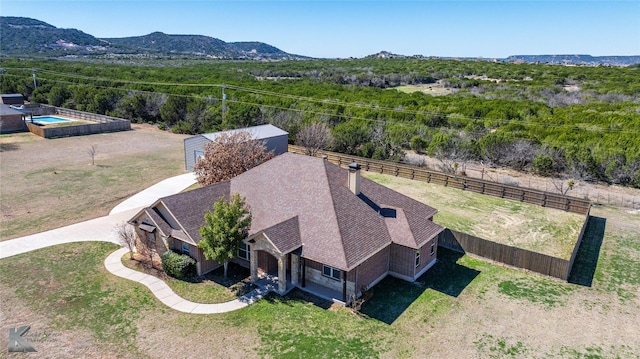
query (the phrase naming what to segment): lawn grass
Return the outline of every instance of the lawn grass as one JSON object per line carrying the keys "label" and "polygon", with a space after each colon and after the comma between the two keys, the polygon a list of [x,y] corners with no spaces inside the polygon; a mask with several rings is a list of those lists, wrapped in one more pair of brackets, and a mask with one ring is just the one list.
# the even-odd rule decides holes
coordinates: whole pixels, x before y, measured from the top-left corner
{"label": "lawn grass", "polygon": [[[438,252],[438,263],[414,284],[388,277],[373,288],[373,296],[363,307],[361,315],[304,294],[296,290],[283,297],[273,294],[244,309],[223,314],[195,315],[173,311],[161,303],[141,284],[110,275],[103,267],[103,259],[118,246],[112,244],[89,242],[60,245],[0,260],[0,282],[13,284],[0,289],[0,299],[9,309],[21,305],[30,308],[32,318],[43,317],[46,325],[34,325],[32,333],[49,328],[51,332],[31,342],[38,350],[46,351],[58,331],[87,332],[93,349],[112,356],[143,357],[174,357],[211,354],[213,349],[221,357],[341,358],[380,357],[406,358],[439,357],[628,357],[640,349],[639,344],[623,333],[640,329],[633,319],[622,332],[617,332],[620,318],[638,318],[640,309],[637,303],[637,276],[640,271],[635,252],[628,255],[633,260],[623,276],[616,266],[615,256],[637,246],[637,232],[608,228],[607,233],[620,233],[620,241],[634,242],[619,248],[606,237],[593,288],[574,285],[543,276],[507,268],[441,248]],[[541,320],[569,324],[563,333],[531,324]],[[573,340],[593,321],[599,322],[585,343]],[[638,225],[640,218],[614,212],[621,219],[610,221]],[[4,315],[11,320],[13,311]],[[27,316],[23,321],[32,322]]]}
{"label": "lawn grass", "polygon": [[[123,132],[55,139],[34,139],[32,134],[20,134],[1,138],[3,149],[0,161],[0,194],[1,212],[0,241],[39,232],[108,214],[113,207],[130,196],[166,178],[184,173],[182,142],[183,136],[167,133],[135,130]],[[92,166],[87,150],[91,144],[97,144],[96,166]]]}
{"label": "lawn grass", "polygon": [[[343,308],[331,310],[321,301],[311,300],[299,291],[285,297],[271,295],[246,309],[223,314],[204,316],[174,312],[162,304],[143,285],[108,274],[102,264],[105,257],[118,247],[110,243],[88,242],[59,245],[4,259],[0,263],[0,281],[15,283],[11,288],[3,287],[1,299],[12,298],[39,298],[39,300],[27,300],[26,304],[36,313],[47,317],[55,331],[65,329],[90,332],[96,345],[115,346],[131,357],[141,356],[136,343],[141,330],[167,330],[172,333],[163,339],[181,347],[188,345],[181,336],[195,332],[218,338],[231,331],[255,330],[258,336],[253,348],[232,348],[238,353],[245,350],[269,357],[320,357],[345,358],[378,357],[381,342],[373,339],[385,336],[386,325],[376,321],[368,321]],[[33,341],[34,348],[47,348],[47,343]]]}
{"label": "lawn grass", "polygon": [[224,278],[222,267],[218,269],[199,277],[183,279],[174,278],[165,274],[160,270],[149,268],[148,262],[138,259],[131,259],[128,253],[121,258],[123,265],[129,268],[155,276],[161,279],[179,296],[193,302],[200,303],[221,303],[230,301],[236,299],[252,290],[253,286],[249,282],[249,271],[234,264],[230,265],[227,278]]}
{"label": "lawn grass", "polygon": [[585,216],[516,201],[499,198],[418,181],[380,174],[364,173],[365,177],[395,190],[435,208],[439,211],[434,218],[434,222],[451,229],[471,234],[492,241],[565,259],[570,259]]}
{"label": "lawn grass", "polygon": [[[27,303],[31,309],[47,317],[54,330],[89,331],[94,340],[105,345],[111,344],[116,348],[120,348],[122,355],[129,353],[136,354],[137,350],[136,342],[137,324],[141,311],[156,306],[156,299],[145,289],[120,280],[106,271],[103,265],[104,259],[108,253],[119,247],[111,243],[96,242],[87,245],[69,244],[51,247],[5,259],[0,262],[0,283],[15,283],[11,288],[3,288],[3,303],[8,296],[14,295],[20,298],[32,298]],[[46,343],[34,343],[34,347],[46,348]],[[31,325],[38,326],[39,322]],[[7,294],[5,290],[13,293]]]}

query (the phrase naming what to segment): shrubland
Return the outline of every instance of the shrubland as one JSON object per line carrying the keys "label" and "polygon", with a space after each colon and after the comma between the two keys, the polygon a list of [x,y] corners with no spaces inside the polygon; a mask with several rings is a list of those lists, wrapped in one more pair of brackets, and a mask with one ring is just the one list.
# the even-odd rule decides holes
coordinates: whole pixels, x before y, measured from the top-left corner
{"label": "shrubland", "polygon": [[[264,62],[206,62],[196,61],[117,64],[99,62],[5,59],[0,64],[6,71],[0,78],[0,92],[21,93],[31,101],[126,118],[136,122],[154,123],[173,132],[191,134],[270,123],[289,131],[291,142],[296,142],[296,134],[320,122],[331,130],[330,150],[379,159],[402,160],[407,149],[437,157],[452,171],[461,171],[467,161],[475,161],[553,176],[567,174],[574,178],[640,188],[640,67],[574,67],[540,64],[518,64],[436,59],[365,59]],[[437,84],[451,90],[447,96],[433,96],[419,92],[407,93],[395,90],[395,86]],[[35,89],[31,71],[36,73],[38,85]]]}

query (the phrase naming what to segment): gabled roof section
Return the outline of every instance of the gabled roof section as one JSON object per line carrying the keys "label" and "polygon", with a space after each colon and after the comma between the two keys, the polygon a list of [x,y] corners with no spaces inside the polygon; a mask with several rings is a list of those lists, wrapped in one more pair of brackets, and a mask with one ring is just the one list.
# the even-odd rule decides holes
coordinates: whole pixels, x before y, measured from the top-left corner
{"label": "gabled roof section", "polygon": [[147,208],[143,210],[147,216],[164,236],[170,235],[172,230],[170,226],[155,208]]}
{"label": "gabled roof section", "polygon": [[297,216],[290,219],[263,230],[261,233],[268,237],[280,253],[285,254],[290,252],[302,246],[298,217]]}
{"label": "gabled roof section", "polygon": [[203,187],[163,198],[160,200],[180,225],[182,230],[192,239],[194,243],[198,243],[202,238],[199,233],[199,229],[204,223],[204,215],[209,211],[213,210],[213,204],[223,195],[227,200],[231,197],[229,191],[230,185],[229,180],[219,183]]}
{"label": "gabled roof section", "polygon": [[[365,178],[362,178],[361,185],[361,191],[373,202],[379,204],[381,208],[385,207],[392,208],[397,210],[397,217],[385,219],[390,232],[395,231],[401,231],[407,234],[401,238],[396,234],[393,235],[394,239],[392,242],[413,248],[417,248],[421,247],[445,229],[429,220],[437,213],[436,209]],[[400,208],[403,213],[399,213]]]}

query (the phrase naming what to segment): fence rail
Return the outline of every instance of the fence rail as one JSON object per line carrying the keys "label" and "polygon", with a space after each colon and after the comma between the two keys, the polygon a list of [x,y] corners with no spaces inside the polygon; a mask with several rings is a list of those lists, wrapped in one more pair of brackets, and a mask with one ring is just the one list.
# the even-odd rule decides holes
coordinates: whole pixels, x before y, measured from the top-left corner
{"label": "fence rail", "polygon": [[129,120],[102,115],[63,108],[46,105],[31,106],[29,109],[34,115],[52,114],[56,114],[92,122],[94,123],[82,123],[59,127],[42,127],[27,121],[27,126],[32,133],[45,138],[51,138],[77,136],[102,133],[111,132],[126,131],[131,129],[131,124]]}
{"label": "fence rail", "polygon": [[57,114],[83,120],[86,120],[98,123],[102,123],[121,122],[125,121],[130,123],[130,121],[125,119],[108,116],[80,111],[58,107],[55,107]]}
{"label": "fence rail", "polygon": [[438,245],[458,252],[474,254],[483,257],[515,267],[530,270],[542,274],[561,279],[567,281],[571,269],[572,261],[543,254],[511,246],[498,243],[464,233],[449,229],[447,229],[438,237]]}
{"label": "fence rail", "polygon": [[[498,197],[566,211],[581,214],[588,214],[591,203],[587,200],[543,191],[487,181],[485,180],[449,174],[426,169],[406,164],[375,160],[362,157],[347,155],[333,152],[321,151],[315,156],[324,156],[328,161],[341,165],[347,165],[353,162],[359,163],[364,170],[386,174],[421,181]],[[289,145],[289,151],[304,153],[304,147]]]}
{"label": "fence rail", "polygon": [[[458,176],[398,163],[387,162],[323,151],[317,154],[338,165],[347,165],[353,162],[359,163],[364,170],[427,182],[488,195],[524,202],[545,207],[567,211],[585,215],[585,219],[571,255],[570,259],[559,258],[499,243],[447,228],[438,238],[438,245],[456,251],[464,253],[470,253],[512,266],[525,269],[564,280],[568,280],[581,242],[590,217],[591,202],[582,199],[530,189],[513,186],[462,176]],[[304,153],[304,148],[290,145],[288,151]]]}

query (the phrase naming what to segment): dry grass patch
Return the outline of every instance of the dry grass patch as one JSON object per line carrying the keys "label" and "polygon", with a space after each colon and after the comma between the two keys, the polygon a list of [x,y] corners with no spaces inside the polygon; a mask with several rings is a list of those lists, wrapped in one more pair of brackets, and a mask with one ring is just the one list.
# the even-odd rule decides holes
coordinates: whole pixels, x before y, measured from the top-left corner
{"label": "dry grass patch", "polygon": [[[136,125],[132,131],[53,139],[42,139],[30,133],[0,137],[1,150],[0,155],[0,222],[1,228],[0,241],[55,228],[108,214],[111,209],[126,198],[166,178],[184,173],[183,135],[154,131],[147,126]],[[92,145],[97,145],[95,165],[91,165],[91,157],[88,152]]]}
{"label": "dry grass patch", "polygon": [[399,91],[406,93],[420,92],[428,95],[437,96],[442,96],[447,95],[453,93],[453,89],[449,88],[437,83],[431,84],[424,84],[412,85],[398,86],[393,88]]}
{"label": "dry grass patch", "polygon": [[434,217],[434,222],[449,228],[474,235],[488,240],[561,258],[569,259],[573,250],[585,216],[516,201],[508,200],[423,182],[380,174],[364,173],[365,177],[438,209],[439,213]]}

